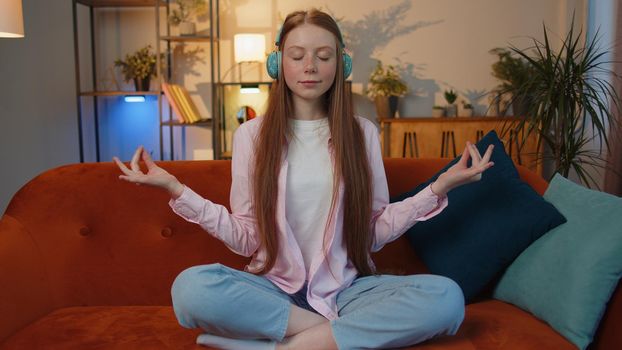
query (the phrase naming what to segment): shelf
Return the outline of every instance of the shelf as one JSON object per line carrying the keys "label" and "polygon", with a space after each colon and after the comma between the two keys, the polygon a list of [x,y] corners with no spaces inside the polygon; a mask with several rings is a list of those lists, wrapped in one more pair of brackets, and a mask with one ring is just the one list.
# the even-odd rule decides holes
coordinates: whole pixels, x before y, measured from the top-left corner
{"label": "shelf", "polygon": [[211,41],[211,37],[207,35],[193,35],[191,36],[160,36],[160,40],[166,41],[181,42],[207,42]]}
{"label": "shelf", "polygon": [[477,116],[475,117],[411,117],[389,118],[381,118],[378,120],[382,123],[388,123],[386,124],[396,123],[415,123],[424,121],[429,122],[429,121],[440,122],[462,122],[466,123],[488,121],[511,121],[520,119],[519,117],[511,116],[495,117],[497,116]]}
{"label": "shelf", "polygon": [[[93,7],[154,7],[157,0],[77,0],[77,3],[88,6]],[[159,1],[161,6],[166,6],[166,2],[161,0]]]}
{"label": "shelf", "polygon": [[162,122],[161,125],[164,126],[211,126],[212,124],[212,119],[207,119],[198,122],[190,123],[182,123],[178,121],[170,121]]}
{"label": "shelf", "polygon": [[82,92],[81,91],[80,96],[117,96],[138,95],[157,95],[161,94],[161,92],[155,91],[88,91],[86,92]]}

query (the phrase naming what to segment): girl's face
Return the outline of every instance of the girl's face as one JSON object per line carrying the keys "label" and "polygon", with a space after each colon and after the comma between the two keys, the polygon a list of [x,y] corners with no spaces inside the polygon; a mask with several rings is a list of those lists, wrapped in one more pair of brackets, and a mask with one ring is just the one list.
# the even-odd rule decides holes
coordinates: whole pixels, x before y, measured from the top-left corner
{"label": "girl's face", "polygon": [[336,39],[332,33],[318,26],[305,23],[290,31],[286,38],[282,52],[282,70],[287,85],[294,95],[294,101],[298,98],[315,103],[331,86],[335,78],[337,64]]}

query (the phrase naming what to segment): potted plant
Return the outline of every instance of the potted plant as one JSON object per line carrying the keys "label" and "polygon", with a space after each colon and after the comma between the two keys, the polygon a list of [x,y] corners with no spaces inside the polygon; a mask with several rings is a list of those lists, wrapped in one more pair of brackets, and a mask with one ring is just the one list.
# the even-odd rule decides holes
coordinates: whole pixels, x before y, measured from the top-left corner
{"label": "potted plant", "polygon": [[151,52],[151,45],[147,45],[146,47],[138,50],[132,54],[127,54],[124,59],[117,59],[114,63],[115,67],[121,67],[125,82],[134,81],[136,91],[148,91],[150,86],[150,79],[152,76],[156,76],[156,69],[157,57],[155,53]]}
{"label": "potted plant", "polygon": [[[554,161],[554,172],[544,176],[550,178],[557,172],[567,178],[572,168],[586,186],[597,183],[587,170],[585,166],[606,168],[606,161],[600,156],[610,148],[607,129],[616,130],[615,112],[620,113],[620,97],[608,79],[609,75],[616,77],[605,65],[607,61],[601,58],[608,52],[599,46],[599,36],[588,37],[584,44],[581,30],[577,35],[573,30],[574,18],[569,31],[558,51],[550,43],[546,27],[544,25],[544,41],[532,38],[534,45],[527,51],[511,46],[511,50],[525,60],[530,66],[530,75],[515,90],[516,96],[529,96],[529,103],[526,108],[525,117],[511,127],[521,138],[522,144],[533,132],[539,137],[538,146],[543,142],[546,147],[540,160],[546,159]],[[598,151],[587,149],[593,141],[597,141]]]}
{"label": "potted plant", "polygon": [[408,91],[408,87],[398,74],[397,69],[394,65],[383,66],[379,60],[369,79],[369,87],[367,91],[367,95],[371,100],[375,102],[376,110],[379,118],[393,118],[397,109],[399,97],[404,96]]}
{"label": "potted plant", "polygon": [[509,106],[508,101],[512,101],[511,105],[515,116],[524,116],[526,111],[530,92],[526,91],[519,93],[519,89],[530,77],[533,73],[534,67],[525,59],[515,54],[511,50],[504,48],[496,48],[489,51],[490,53],[498,56],[498,61],[492,64],[492,75],[501,82],[492,92],[494,97],[493,102],[496,105],[499,115],[505,115]]}
{"label": "potted plant", "polygon": [[469,103],[465,101],[462,101],[462,108],[460,112],[460,115],[465,117],[469,117],[473,116],[473,106]]}
{"label": "potted plant", "polygon": [[442,106],[438,105],[434,105],[432,109],[432,116],[436,118],[441,117],[443,117],[445,112],[445,108]]}
{"label": "potted plant", "polygon": [[172,2],[177,4],[178,8],[172,10],[169,16],[169,23],[174,26],[179,26],[180,34],[182,36],[194,35],[196,32],[196,28],[195,23],[191,21],[191,18],[201,16],[208,12],[208,7],[205,0],[175,0]]}
{"label": "potted plant", "polygon": [[446,90],[444,93],[444,97],[448,104],[446,109],[446,113],[448,117],[455,117],[457,114],[457,106],[453,103],[455,102],[457,98],[457,94],[451,89],[450,90]]}

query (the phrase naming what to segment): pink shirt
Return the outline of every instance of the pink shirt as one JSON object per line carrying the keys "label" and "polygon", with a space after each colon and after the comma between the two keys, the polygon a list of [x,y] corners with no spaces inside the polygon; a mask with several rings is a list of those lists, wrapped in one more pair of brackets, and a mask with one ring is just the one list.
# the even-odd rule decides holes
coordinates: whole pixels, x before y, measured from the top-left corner
{"label": "pink shirt", "polygon": [[[320,253],[313,259],[307,277],[301,251],[287,222],[285,212],[285,195],[288,166],[287,157],[283,158],[278,180],[278,192],[276,213],[279,242],[279,251],[274,266],[265,276],[286,293],[293,294],[301,289],[308,276],[307,300],[314,309],[330,320],[338,318],[336,299],[339,292],[350,286],[357,276],[357,270],[348,259],[342,228],[343,222],[343,184],[339,189],[339,194],[332,218],[325,233],[327,241],[327,254]],[[231,213],[223,206],[204,199],[186,186],[180,197],[169,202],[171,209],[186,220],[197,224],[224,243],[232,251],[240,255],[254,257],[244,270],[252,273],[258,271],[266,260],[266,251],[261,245],[251,202],[251,186],[254,142],[263,118],[256,118],[241,125],[234,135],[232,169],[232,183],[230,195]],[[447,197],[439,197],[432,192],[429,186],[414,196],[397,203],[389,203],[389,194],[376,125],[364,118],[357,117],[363,131],[366,142],[366,150],[372,174],[373,199],[371,225],[373,239],[371,252],[378,251],[386,244],[398,238],[416,222],[426,220],[440,213],[448,204]],[[330,138],[328,147],[332,151]],[[372,268],[374,263],[369,259]]]}

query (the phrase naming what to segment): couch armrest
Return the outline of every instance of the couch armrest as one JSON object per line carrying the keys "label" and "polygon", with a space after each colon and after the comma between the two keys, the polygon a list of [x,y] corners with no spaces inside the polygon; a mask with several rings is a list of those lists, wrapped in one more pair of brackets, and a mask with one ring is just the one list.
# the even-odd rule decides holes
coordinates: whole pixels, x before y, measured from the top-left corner
{"label": "couch armrest", "polygon": [[39,252],[28,231],[14,218],[5,214],[0,221],[0,339],[0,343],[7,339],[11,334],[53,310],[53,302],[49,294],[49,285]]}

